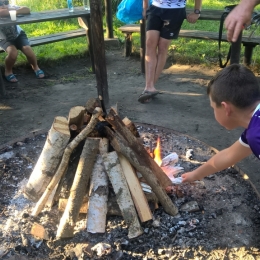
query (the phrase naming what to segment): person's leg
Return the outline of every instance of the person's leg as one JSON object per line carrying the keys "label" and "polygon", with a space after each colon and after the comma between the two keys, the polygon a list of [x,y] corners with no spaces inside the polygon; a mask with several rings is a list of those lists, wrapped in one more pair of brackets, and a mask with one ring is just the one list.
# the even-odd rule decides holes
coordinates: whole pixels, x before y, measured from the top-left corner
{"label": "person's leg", "polygon": [[145,64],[145,75],[146,83],[144,91],[156,91],[155,86],[154,88],[156,71],[158,59],[157,52],[157,48],[159,41],[159,36],[160,32],[155,30],[150,30],[146,32],[146,45]]}
{"label": "person's leg", "polygon": [[29,44],[29,41],[27,36],[25,32],[23,31],[22,31],[16,41],[17,48],[21,50],[25,55],[29,63],[31,64],[32,68],[36,74],[37,78],[44,78],[44,72],[40,69],[38,65],[36,56],[33,50]]}
{"label": "person's leg", "polygon": [[11,45],[7,47],[5,51],[6,51],[7,55],[5,59],[5,77],[12,76],[12,77],[8,80],[11,82],[16,82],[19,80],[15,79],[17,78],[11,75],[13,75],[13,70],[12,70],[17,58],[18,52],[17,48],[13,45]]}
{"label": "person's leg", "polygon": [[168,49],[171,42],[171,40],[165,39],[161,37],[160,37],[158,45],[157,58],[157,63],[154,78],[154,84],[156,83],[165,65],[167,59],[168,53]]}

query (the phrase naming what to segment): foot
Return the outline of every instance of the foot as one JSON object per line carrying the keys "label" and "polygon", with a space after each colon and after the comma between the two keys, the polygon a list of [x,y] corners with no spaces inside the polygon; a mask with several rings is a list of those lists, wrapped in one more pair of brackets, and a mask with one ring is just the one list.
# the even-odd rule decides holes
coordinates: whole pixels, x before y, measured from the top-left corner
{"label": "foot", "polygon": [[16,77],[12,72],[11,74],[7,75],[5,75],[5,79],[9,82],[13,83],[17,83],[18,81]]}
{"label": "foot", "polygon": [[157,91],[149,91],[145,90],[145,92],[144,90],[140,96],[139,95],[138,101],[141,103],[147,103],[151,101],[153,97],[157,95],[158,93],[159,95],[159,91],[155,90]]}
{"label": "foot", "polygon": [[39,70],[35,70],[35,74],[38,79],[41,79],[45,77],[45,76],[44,72],[40,69]]}

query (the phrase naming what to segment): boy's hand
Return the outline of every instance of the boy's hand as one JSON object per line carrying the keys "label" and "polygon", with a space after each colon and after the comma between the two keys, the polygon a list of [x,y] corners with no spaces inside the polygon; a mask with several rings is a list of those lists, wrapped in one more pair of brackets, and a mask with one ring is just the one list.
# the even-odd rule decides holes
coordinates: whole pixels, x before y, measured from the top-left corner
{"label": "boy's hand", "polygon": [[196,23],[196,22],[200,16],[200,14],[192,13],[191,13],[186,17],[188,18],[186,18],[189,23]]}
{"label": "boy's hand", "polygon": [[193,172],[188,172],[181,175],[183,184],[185,182],[193,182],[199,179],[197,178],[195,173]]}

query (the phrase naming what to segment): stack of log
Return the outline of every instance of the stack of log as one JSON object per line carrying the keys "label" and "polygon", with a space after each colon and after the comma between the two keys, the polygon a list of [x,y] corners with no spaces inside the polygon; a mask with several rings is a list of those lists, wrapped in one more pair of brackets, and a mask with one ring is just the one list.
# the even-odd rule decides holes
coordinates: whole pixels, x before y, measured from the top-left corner
{"label": "stack of log", "polygon": [[[171,215],[176,215],[178,211],[164,189],[172,184],[171,181],[150,155],[140,140],[139,135],[134,124],[127,118],[121,120],[115,108],[111,108],[107,115],[102,110],[98,99],[90,99],[85,107],[79,106],[71,108],[68,118],[59,116],[55,118],[40,156],[24,190],[25,197],[37,203],[31,214],[36,217],[45,207],[52,207],[54,199],[59,191],[59,184],[67,171],[71,155],[80,143],[84,143],[68,198],[59,200],[59,208],[64,210],[56,235],[57,238],[66,238],[73,237],[74,228],[80,212],[87,213],[87,231],[93,233],[105,233],[106,219],[110,204],[108,200],[109,184],[112,184],[117,202],[111,205],[118,205],[122,215],[128,227],[128,237],[133,238],[141,235],[143,231],[139,221],[144,222],[152,219],[152,214],[147,199],[136,173],[137,171],[149,186],[166,212]],[[102,124],[102,138],[98,130]],[[113,151],[109,149],[112,145]]]}

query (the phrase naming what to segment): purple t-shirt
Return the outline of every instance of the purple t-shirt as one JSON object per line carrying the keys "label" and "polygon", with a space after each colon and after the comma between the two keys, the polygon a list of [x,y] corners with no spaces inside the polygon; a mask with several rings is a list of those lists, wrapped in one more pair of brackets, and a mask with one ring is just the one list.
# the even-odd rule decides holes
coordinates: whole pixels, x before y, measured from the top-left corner
{"label": "purple t-shirt", "polygon": [[247,129],[243,132],[239,140],[241,144],[247,147],[250,147],[255,156],[260,160],[260,103],[255,110],[253,114]]}

